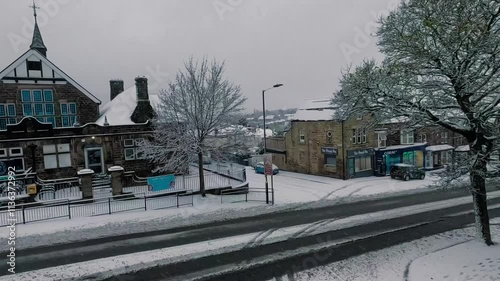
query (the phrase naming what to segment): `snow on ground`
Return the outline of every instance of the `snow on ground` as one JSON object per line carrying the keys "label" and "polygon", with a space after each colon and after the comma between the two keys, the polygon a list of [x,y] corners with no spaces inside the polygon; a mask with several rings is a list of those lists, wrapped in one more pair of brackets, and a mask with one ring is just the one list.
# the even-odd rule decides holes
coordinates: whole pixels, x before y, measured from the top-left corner
{"label": "snow on ground", "polygon": [[[237,251],[250,246],[252,247],[284,241],[296,236],[312,236],[317,234],[377,221],[399,216],[420,213],[441,208],[446,205],[452,205],[464,199],[450,199],[440,205],[430,203],[367,214],[350,217],[337,220],[327,221],[318,227],[318,223],[312,223],[248,234],[179,246],[142,252],[95,260],[56,267],[18,274],[14,279],[10,276],[0,278],[0,280],[54,280],[100,275],[104,273],[107,277],[115,275],[119,272],[129,271],[156,266],[160,264],[170,264],[199,257]],[[318,249],[324,247],[328,244],[332,246],[371,236],[378,233],[371,233],[365,235],[332,241],[317,246]],[[133,243],[138,244],[143,242],[158,239],[166,235],[158,235],[158,237],[136,238]],[[283,254],[278,252],[277,256],[273,254],[260,258],[260,262],[265,259],[270,261],[282,258]],[[307,252],[312,249],[306,247],[290,251],[289,254],[296,254],[300,252]],[[500,192],[496,192],[494,196],[500,196]],[[384,232],[390,232],[395,230],[387,230]],[[247,265],[253,262],[248,260]]]}
{"label": "snow on ground", "polygon": [[[488,247],[475,239],[476,235],[475,227],[452,231],[420,239],[381,250],[354,257],[327,265],[303,271],[295,274],[293,281],[331,281],[335,280],[344,281],[363,281],[367,280],[374,281],[428,281],[487,280],[500,280],[500,246]],[[492,220],[492,233],[498,244],[500,237],[500,219]],[[287,276],[280,280],[290,280]]]}
{"label": "snow on ground", "polygon": [[[54,220],[17,225],[17,244],[19,249],[68,242],[81,241],[82,237],[86,239],[91,239],[109,236],[152,231],[226,220],[294,209],[305,208],[313,208],[377,197],[385,197],[387,193],[392,194],[425,191],[428,185],[432,185],[435,177],[429,176],[424,180],[416,180],[407,182],[386,178],[378,178],[374,177],[353,179],[346,181],[331,178],[307,175],[282,171],[279,175],[273,177],[276,202],[276,206],[267,206],[260,203],[227,203],[221,204],[221,197],[209,195],[204,199],[199,196],[194,196],[194,207],[190,207],[156,210],[126,212],[117,214],[74,218],[70,220],[66,218]],[[251,168],[247,168],[247,177],[250,187],[264,187],[264,175],[256,174]],[[0,235],[7,236],[8,228],[0,228]],[[7,245],[1,244],[0,250],[5,250]],[[266,194],[262,193],[257,195],[264,199]]]}
{"label": "snow on ground", "polygon": [[[310,175],[282,171],[273,177],[273,181],[277,204],[281,204],[303,202],[311,202],[321,200],[350,197],[368,196],[378,194],[399,192],[430,188],[437,188],[435,184],[439,178],[429,173],[424,180],[412,180],[407,182],[389,177],[369,177],[352,179],[345,181],[333,178]],[[264,188],[265,184],[265,180],[264,175],[255,173],[252,168],[247,168],[247,179],[250,187],[255,187]],[[267,181],[271,181],[270,176]]]}

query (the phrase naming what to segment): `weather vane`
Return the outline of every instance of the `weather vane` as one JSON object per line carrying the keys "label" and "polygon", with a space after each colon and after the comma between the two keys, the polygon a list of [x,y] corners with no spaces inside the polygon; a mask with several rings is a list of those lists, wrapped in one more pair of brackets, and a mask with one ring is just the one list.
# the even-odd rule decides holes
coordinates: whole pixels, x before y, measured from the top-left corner
{"label": "weather vane", "polygon": [[32,8],[33,8],[34,12],[34,16],[36,20],[37,14],[36,10],[41,8],[37,6],[36,5],[36,4],[34,0],[33,1],[33,5],[29,7]]}

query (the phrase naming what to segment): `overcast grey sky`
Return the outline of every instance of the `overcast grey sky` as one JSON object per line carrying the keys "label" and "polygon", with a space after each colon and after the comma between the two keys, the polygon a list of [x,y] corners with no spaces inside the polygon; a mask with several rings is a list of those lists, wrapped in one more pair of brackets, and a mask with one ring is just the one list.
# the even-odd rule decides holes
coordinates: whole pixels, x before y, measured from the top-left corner
{"label": "overcast grey sky", "polygon": [[[373,25],[378,14],[385,13],[394,6],[398,0],[135,0],[36,0],[39,7],[39,24],[48,52],[48,58],[105,103],[109,101],[109,79],[114,78],[123,78],[126,87],[133,86],[135,76],[143,75],[150,76],[151,94],[155,93],[155,88],[164,88],[189,56],[201,57],[205,55],[226,61],[226,75],[235,83],[241,85],[244,95],[248,97],[247,110],[261,109],[261,90],[269,87],[276,83],[283,83],[284,87],[266,93],[266,107],[272,109],[300,106],[304,99],[329,96],[338,86],[341,69],[352,63],[356,64],[366,57],[381,58],[376,46],[376,40],[370,33],[376,31]],[[33,11],[29,8],[32,0],[0,0],[0,69],[4,68],[29,48],[33,26]]]}

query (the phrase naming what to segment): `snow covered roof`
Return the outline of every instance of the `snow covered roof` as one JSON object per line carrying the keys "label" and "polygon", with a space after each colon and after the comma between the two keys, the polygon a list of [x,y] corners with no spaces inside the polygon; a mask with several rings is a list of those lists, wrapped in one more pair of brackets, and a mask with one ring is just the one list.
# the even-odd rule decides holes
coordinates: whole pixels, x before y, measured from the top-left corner
{"label": "snow covered roof", "polygon": [[335,112],[334,107],[331,103],[331,97],[326,98],[306,100],[304,106],[298,109],[294,115],[291,120],[296,121],[326,121],[333,120],[333,116]]}
{"label": "snow covered roof", "polygon": [[[273,115],[266,115],[266,120],[271,120],[275,118],[275,116]],[[261,116],[257,119],[259,120],[263,120],[263,116]]]}
{"label": "snow covered roof", "polygon": [[[111,101],[109,102],[102,108],[100,117],[95,123],[102,126],[105,122],[106,117],[110,126],[131,125],[136,124],[130,118],[134,111],[137,105],[137,90],[135,85],[134,85],[118,95]],[[150,102],[153,108],[159,103],[159,96],[150,94],[149,97]]]}
{"label": "snow covered roof", "polygon": [[454,148],[454,147],[449,145],[443,144],[445,145],[438,145],[430,146],[426,147],[426,151],[431,151],[436,152],[440,151],[453,150]]}
{"label": "snow covered roof", "polygon": [[462,145],[464,146],[460,146],[455,149],[456,152],[466,152],[470,151],[470,146],[468,145]]}

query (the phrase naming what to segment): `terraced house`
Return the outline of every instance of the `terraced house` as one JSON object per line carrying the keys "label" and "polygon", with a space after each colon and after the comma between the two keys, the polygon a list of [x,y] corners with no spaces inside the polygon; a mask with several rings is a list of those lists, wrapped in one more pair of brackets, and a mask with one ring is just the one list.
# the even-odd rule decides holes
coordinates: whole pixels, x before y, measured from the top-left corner
{"label": "terraced house", "polygon": [[0,175],[7,174],[7,167],[15,167],[17,173],[22,173],[31,170],[43,178],[57,178],[73,176],[81,169],[91,169],[96,173],[105,173],[109,167],[119,165],[130,171],[135,171],[140,174],[150,174],[151,166],[136,149],[141,140],[149,136],[151,131],[149,121],[154,114],[150,103],[146,77],[138,77],[135,82],[136,86],[124,91],[123,81],[115,80],[110,82],[110,103],[99,113],[100,100],[48,59],[48,51],[43,39],[37,22],[35,12],[35,22],[32,43],[29,49],[12,63],[0,72]]}

